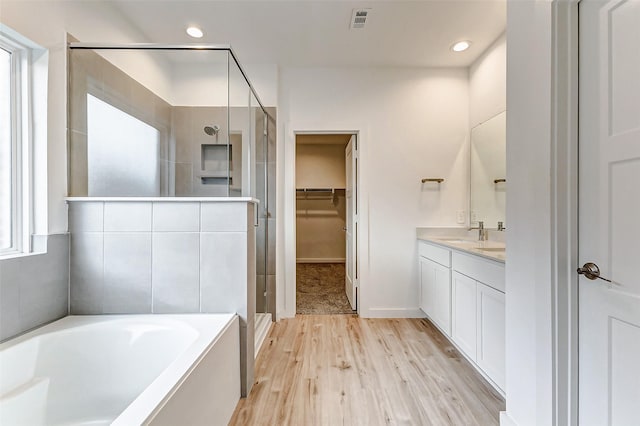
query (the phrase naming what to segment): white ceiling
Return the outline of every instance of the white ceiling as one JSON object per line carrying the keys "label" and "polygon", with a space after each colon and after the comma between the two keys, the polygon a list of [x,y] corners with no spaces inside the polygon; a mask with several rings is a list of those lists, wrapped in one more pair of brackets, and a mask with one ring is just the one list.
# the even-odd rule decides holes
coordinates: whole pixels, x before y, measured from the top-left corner
{"label": "white ceiling", "polygon": [[[325,1],[298,0],[276,1],[147,0],[112,0],[128,21],[135,26],[148,38],[147,42],[168,43],[214,43],[231,44],[241,63],[268,63],[283,66],[369,66],[430,67],[469,66],[506,28],[506,0],[382,1],[356,2],[343,0]],[[349,25],[353,8],[372,8],[365,29],[350,30]],[[460,53],[451,52],[450,45],[462,39],[472,40],[473,44],[468,51]],[[190,38],[185,32],[187,25],[198,25],[206,35],[198,40]]]}

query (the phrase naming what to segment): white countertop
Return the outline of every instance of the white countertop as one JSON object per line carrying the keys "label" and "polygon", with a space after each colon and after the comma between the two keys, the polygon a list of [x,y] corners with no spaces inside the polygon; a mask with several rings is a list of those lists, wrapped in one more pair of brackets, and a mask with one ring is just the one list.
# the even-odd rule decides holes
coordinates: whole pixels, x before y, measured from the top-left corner
{"label": "white countertop", "polygon": [[504,231],[489,230],[489,235],[494,234],[495,239],[480,241],[477,238],[478,234],[477,230],[468,231],[467,228],[417,228],[417,238],[424,241],[460,251],[465,252],[503,263],[506,263],[506,245],[504,241]]}
{"label": "white countertop", "polygon": [[66,197],[64,201],[71,202],[234,202],[259,203],[258,199],[250,197]]}

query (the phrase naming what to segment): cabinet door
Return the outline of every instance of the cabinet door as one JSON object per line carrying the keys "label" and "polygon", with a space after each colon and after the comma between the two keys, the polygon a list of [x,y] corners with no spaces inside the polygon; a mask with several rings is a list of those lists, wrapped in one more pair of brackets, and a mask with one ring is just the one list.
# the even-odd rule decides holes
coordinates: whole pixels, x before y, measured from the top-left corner
{"label": "cabinet door", "polygon": [[466,276],[454,271],[452,277],[452,339],[468,357],[475,361],[476,359],[476,335],[477,331],[476,304],[476,281]]}
{"label": "cabinet door", "polygon": [[442,265],[435,263],[434,265],[435,273],[432,292],[434,305],[432,308],[432,318],[434,321],[447,335],[451,335],[451,308],[451,273],[450,269]]}
{"label": "cabinet door", "polygon": [[433,298],[433,294],[430,293],[433,286],[429,285],[435,278],[435,272],[434,263],[420,256],[420,287],[419,306],[426,315],[430,317],[432,316],[432,311],[430,302]]}
{"label": "cabinet door", "polygon": [[477,334],[478,338],[477,351],[477,364],[495,383],[499,387],[504,390],[505,382],[505,294],[478,282],[477,284]]}
{"label": "cabinet door", "polygon": [[420,307],[430,319],[448,335],[450,335],[450,273],[450,269],[444,266],[425,258],[420,257]]}

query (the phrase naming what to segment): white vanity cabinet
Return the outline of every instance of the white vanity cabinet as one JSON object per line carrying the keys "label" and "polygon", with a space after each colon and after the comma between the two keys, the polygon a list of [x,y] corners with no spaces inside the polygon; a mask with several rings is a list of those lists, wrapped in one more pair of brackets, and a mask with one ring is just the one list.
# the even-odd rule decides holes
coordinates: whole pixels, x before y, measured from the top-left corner
{"label": "white vanity cabinet", "polygon": [[504,264],[463,250],[451,249],[419,240],[420,294],[420,307],[474,365],[504,393],[505,384],[505,281]]}
{"label": "white vanity cabinet", "polygon": [[451,327],[450,302],[450,294],[451,272],[450,268],[451,254],[450,250],[434,246],[419,241],[419,257],[420,287],[419,306],[424,312],[445,334],[449,335]]}

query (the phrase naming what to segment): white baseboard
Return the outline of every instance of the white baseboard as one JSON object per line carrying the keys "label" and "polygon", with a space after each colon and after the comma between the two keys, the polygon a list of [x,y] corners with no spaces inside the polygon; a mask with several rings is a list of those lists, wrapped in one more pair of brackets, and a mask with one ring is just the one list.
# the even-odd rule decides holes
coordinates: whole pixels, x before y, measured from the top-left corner
{"label": "white baseboard", "polygon": [[345,263],[345,258],[297,258],[295,263]]}
{"label": "white baseboard", "polygon": [[506,411],[501,411],[500,414],[500,426],[517,426],[516,422],[512,419]]}
{"label": "white baseboard", "polygon": [[370,308],[364,312],[360,312],[360,316],[364,318],[424,318],[425,316],[421,309],[417,308]]}

